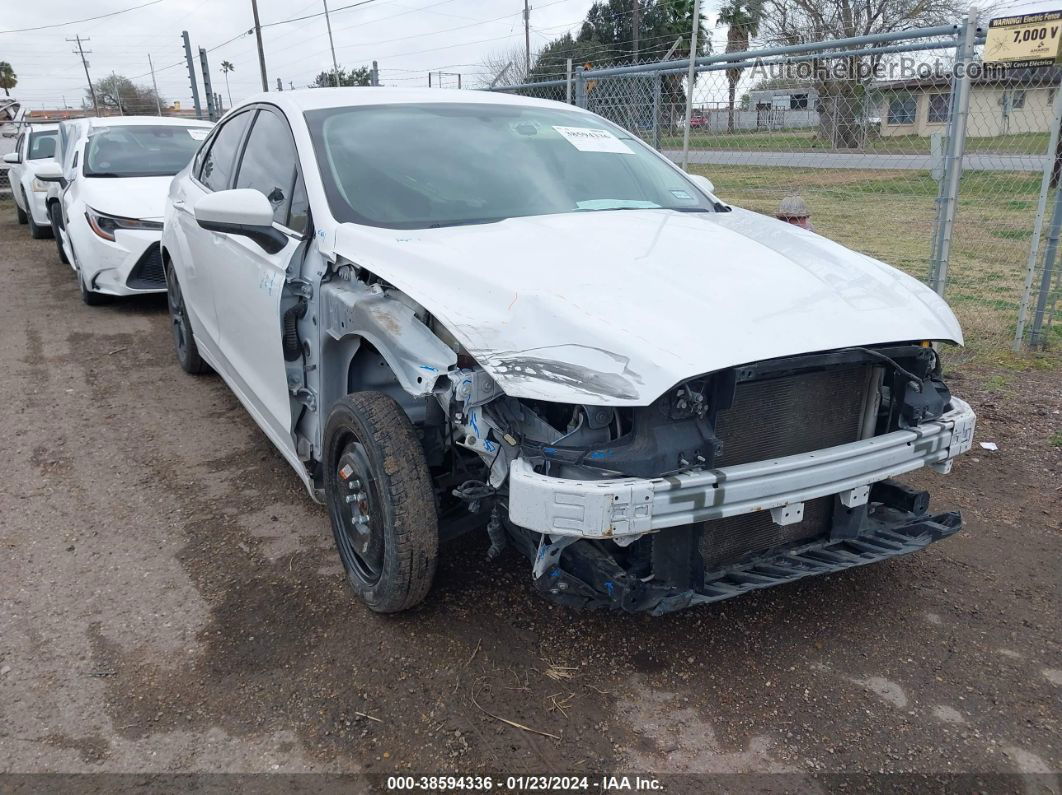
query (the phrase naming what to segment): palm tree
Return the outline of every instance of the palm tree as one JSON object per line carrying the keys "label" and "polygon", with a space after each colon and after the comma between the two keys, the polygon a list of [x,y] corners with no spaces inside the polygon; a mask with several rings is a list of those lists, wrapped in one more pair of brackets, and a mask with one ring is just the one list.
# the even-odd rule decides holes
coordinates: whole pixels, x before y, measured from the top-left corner
{"label": "palm tree", "polygon": [[225,77],[227,93],[230,107],[232,106],[231,91],[229,87],[228,73],[235,70],[234,64],[227,60],[221,62],[220,68]]}
{"label": "palm tree", "polygon": [[6,96],[10,96],[9,89],[14,88],[17,84],[17,76],[10,63],[4,61],[0,61],[0,85],[4,90]]}
{"label": "palm tree", "polygon": [[[763,16],[763,0],[729,0],[720,8],[717,25],[728,25],[726,53],[747,51],[752,38],[756,36]],[[736,88],[741,76],[741,68],[726,69],[728,84],[728,133],[733,133],[735,126],[735,110]]]}

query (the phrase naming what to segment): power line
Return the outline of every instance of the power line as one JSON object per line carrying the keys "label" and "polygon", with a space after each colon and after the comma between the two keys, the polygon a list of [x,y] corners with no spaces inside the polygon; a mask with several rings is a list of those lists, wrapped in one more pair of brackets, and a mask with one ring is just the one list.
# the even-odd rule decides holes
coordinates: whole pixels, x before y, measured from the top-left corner
{"label": "power line", "polygon": [[114,16],[157,4],[165,1],[163,0],[151,0],[149,2],[136,6],[116,11],[87,18],[65,22],[20,29],[4,30],[0,30],[0,34],[11,33],[29,32],[67,26],[101,19]]}

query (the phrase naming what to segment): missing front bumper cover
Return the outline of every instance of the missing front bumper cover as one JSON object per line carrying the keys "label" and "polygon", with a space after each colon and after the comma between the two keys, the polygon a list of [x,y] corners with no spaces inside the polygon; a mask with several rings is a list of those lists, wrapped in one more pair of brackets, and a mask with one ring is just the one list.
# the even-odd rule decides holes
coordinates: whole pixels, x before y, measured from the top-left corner
{"label": "missing front bumper cover", "polygon": [[695,587],[679,587],[651,579],[645,580],[630,575],[600,542],[580,541],[568,547],[562,559],[543,571],[534,581],[534,587],[554,602],[573,607],[621,609],[628,612],[648,612],[659,615],[696,605],[719,601],[757,590],[796,581],[800,579],[878,562],[917,551],[960,530],[963,523],[959,512],[917,516],[878,505],[866,518],[859,533],[850,538],[837,538],[835,534],[827,534],[815,540],[774,549],[704,573]]}

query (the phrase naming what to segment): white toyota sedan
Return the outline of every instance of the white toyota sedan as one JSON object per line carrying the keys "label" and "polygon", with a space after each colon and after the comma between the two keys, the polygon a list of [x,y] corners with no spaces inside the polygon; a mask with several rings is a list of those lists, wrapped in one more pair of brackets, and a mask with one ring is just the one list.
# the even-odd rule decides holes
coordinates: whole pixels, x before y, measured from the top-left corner
{"label": "white toyota sedan", "polygon": [[38,170],[37,178],[61,186],[51,194],[49,210],[61,257],[70,263],[77,276],[83,300],[90,305],[102,303],[111,297],[165,291],[159,244],[166,193],[173,175],[185,167],[212,127],[210,122],[163,117],[112,117],[81,120],[76,124],[64,124],[63,131],[70,139],[62,142],[62,162],[54,161]]}
{"label": "white toyota sedan", "polygon": [[48,185],[37,178],[37,170],[46,163],[54,161],[58,131],[56,124],[35,124],[26,126],[19,135],[13,152],[4,155],[3,159],[9,166],[9,176],[18,222],[22,224],[28,224],[31,236],[37,239],[50,237],[51,229],[45,202]]}
{"label": "white toyota sedan", "polygon": [[723,203],[707,178],[691,176],[605,118],[564,104],[484,92],[339,88],[264,94],[233,109],[171,185],[161,245],[177,359],[189,374],[217,370],[327,512],[351,588],[375,611],[409,609],[429,593],[441,539],[478,531],[494,559],[510,544],[529,557],[533,588],[559,604],[662,613],[917,551],[961,530],[958,511],[930,511],[928,494],[893,478],[924,466],[943,472],[971,445],[975,414],[942,380],[938,346],[963,342],[959,325],[945,302],[916,279],[807,230]]}

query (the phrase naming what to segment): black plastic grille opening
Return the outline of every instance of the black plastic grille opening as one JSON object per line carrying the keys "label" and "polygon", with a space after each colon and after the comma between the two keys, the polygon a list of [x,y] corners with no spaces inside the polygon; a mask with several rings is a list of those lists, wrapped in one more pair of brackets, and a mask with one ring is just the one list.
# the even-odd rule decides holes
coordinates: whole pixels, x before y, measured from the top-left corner
{"label": "black plastic grille opening", "polygon": [[166,285],[163,263],[160,246],[156,243],[149,247],[140,258],[130,273],[126,283],[131,289],[164,289]]}

